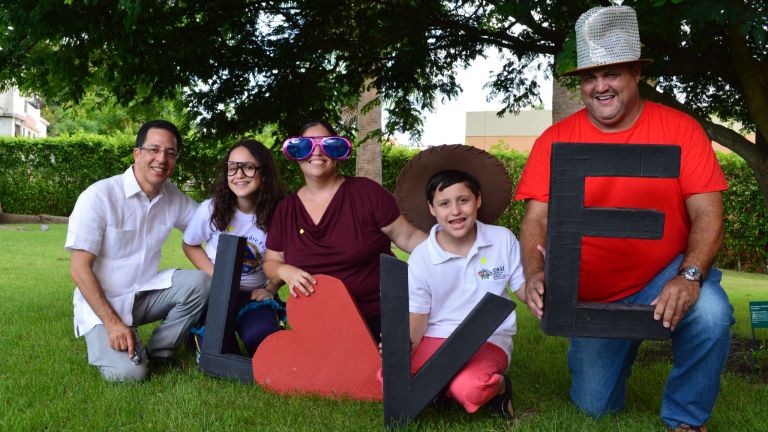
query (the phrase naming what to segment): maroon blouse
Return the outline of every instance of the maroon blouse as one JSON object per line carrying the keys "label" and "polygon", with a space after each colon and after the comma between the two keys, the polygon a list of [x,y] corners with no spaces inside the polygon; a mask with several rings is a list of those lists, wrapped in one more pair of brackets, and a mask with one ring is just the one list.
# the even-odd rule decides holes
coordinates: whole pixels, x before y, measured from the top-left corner
{"label": "maroon blouse", "polygon": [[285,198],[276,207],[267,238],[266,247],[271,250],[284,253],[285,262],[313,274],[325,274],[333,276],[343,281],[356,301],[364,317],[369,318],[380,316],[379,257],[382,253],[392,255],[390,240],[380,229],[392,224],[400,215],[394,196],[376,182],[363,177],[346,177],[329,204],[319,223],[315,225],[296,193]]}

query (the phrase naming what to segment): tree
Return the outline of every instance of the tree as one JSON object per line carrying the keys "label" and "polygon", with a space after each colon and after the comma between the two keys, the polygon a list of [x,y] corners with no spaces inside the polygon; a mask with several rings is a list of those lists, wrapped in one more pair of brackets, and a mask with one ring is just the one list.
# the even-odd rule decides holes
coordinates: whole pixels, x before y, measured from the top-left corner
{"label": "tree", "polygon": [[381,108],[375,88],[370,88],[363,91],[358,102],[357,113],[358,136],[359,144],[356,161],[356,175],[367,177],[381,184],[382,180],[381,147],[380,137],[381,119]]}
{"label": "tree", "polygon": [[[367,77],[371,77],[380,100],[390,107],[384,133],[420,130],[420,112],[433,108],[438,97],[455,97],[459,91],[454,72],[493,46],[504,52],[506,63],[489,84],[490,94],[501,97],[510,111],[538,102],[538,83],[530,78],[530,68],[544,68],[551,74],[555,57],[560,71],[575,65],[573,25],[580,13],[603,2],[582,0],[419,1],[299,0],[295,1],[199,0],[105,0],[101,1],[7,0],[0,10],[0,82],[13,82],[25,89],[67,100],[79,100],[90,84],[108,88],[122,103],[168,97],[180,92],[203,133],[220,135],[258,129],[273,122],[281,133],[295,130],[308,119],[321,117],[337,122],[343,106],[354,106]],[[768,204],[768,56],[766,45],[768,7],[765,3],[736,0],[632,0],[623,2],[637,9],[645,56],[657,60],[644,70],[655,85],[644,84],[643,96],[688,111],[702,123],[709,136],[742,156],[751,165]],[[756,131],[757,141],[754,145],[742,137],[743,131]],[[741,128],[723,126],[732,122]]]}
{"label": "tree", "polygon": [[104,90],[94,89],[87,92],[79,103],[51,101],[44,106],[43,115],[50,123],[48,131],[48,136],[54,136],[79,133],[85,133],[105,135],[126,135],[133,138],[143,122],[147,120],[159,118],[170,120],[182,130],[189,130],[188,120],[185,116],[186,111],[181,99],[155,101],[150,105],[140,105],[124,106],[118,103],[112,94]]}

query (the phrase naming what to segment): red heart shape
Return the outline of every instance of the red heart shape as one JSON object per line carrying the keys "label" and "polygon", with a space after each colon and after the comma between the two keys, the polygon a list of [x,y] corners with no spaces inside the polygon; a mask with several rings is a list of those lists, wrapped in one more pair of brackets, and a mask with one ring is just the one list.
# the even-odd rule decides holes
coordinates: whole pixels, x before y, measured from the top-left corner
{"label": "red heart shape", "polygon": [[287,304],[287,312],[291,330],[276,332],[266,338],[258,348],[252,359],[253,375],[256,382],[274,392],[286,394],[307,393],[330,397],[345,397],[356,400],[382,401],[382,386],[376,379],[376,373],[381,367],[381,358],[377,345],[358,308],[342,281],[327,275],[314,275],[317,282],[314,293],[309,296],[289,297]]}

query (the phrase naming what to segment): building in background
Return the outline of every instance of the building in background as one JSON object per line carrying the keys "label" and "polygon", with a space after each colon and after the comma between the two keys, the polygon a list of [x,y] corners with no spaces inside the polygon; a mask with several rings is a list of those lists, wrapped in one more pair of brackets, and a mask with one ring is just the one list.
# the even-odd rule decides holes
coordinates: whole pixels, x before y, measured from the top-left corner
{"label": "building in background", "polygon": [[[523,152],[530,152],[534,142],[552,123],[552,110],[521,110],[518,114],[508,113],[499,118],[494,111],[466,112],[466,123],[465,144],[487,150],[491,149],[512,150]],[[731,153],[731,150],[713,141],[712,146],[715,151],[725,153]],[[754,133],[745,135],[750,141],[754,142]]]}
{"label": "building in background", "polygon": [[495,111],[471,112],[466,112],[466,123],[465,144],[486,150],[493,148],[529,152],[534,142],[552,122],[552,110],[521,110],[518,114],[508,113],[499,118]]}
{"label": "building in background", "polygon": [[10,87],[0,93],[0,136],[31,137],[46,137],[49,124],[50,123],[41,117],[40,110],[42,107],[42,101],[36,96],[24,96],[19,93],[18,89]]}

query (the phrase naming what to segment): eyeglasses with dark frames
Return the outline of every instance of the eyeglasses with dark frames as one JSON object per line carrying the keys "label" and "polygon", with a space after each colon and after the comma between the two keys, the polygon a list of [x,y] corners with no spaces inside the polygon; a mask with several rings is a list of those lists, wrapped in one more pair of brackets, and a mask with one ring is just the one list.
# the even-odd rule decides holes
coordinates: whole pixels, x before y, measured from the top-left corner
{"label": "eyeglasses with dark frames", "polygon": [[235,176],[240,169],[246,177],[255,177],[256,173],[263,168],[252,162],[242,162],[238,161],[236,162],[227,162],[225,169],[226,169],[227,176]]}
{"label": "eyeglasses with dark frames", "polygon": [[165,156],[171,159],[176,159],[180,153],[176,149],[172,148],[164,148],[157,146],[151,146],[147,147],[141,146],[143,147],[137,147],[141,150],[147,151],[152,157],[156,157],[163,153],[165,154]]}

